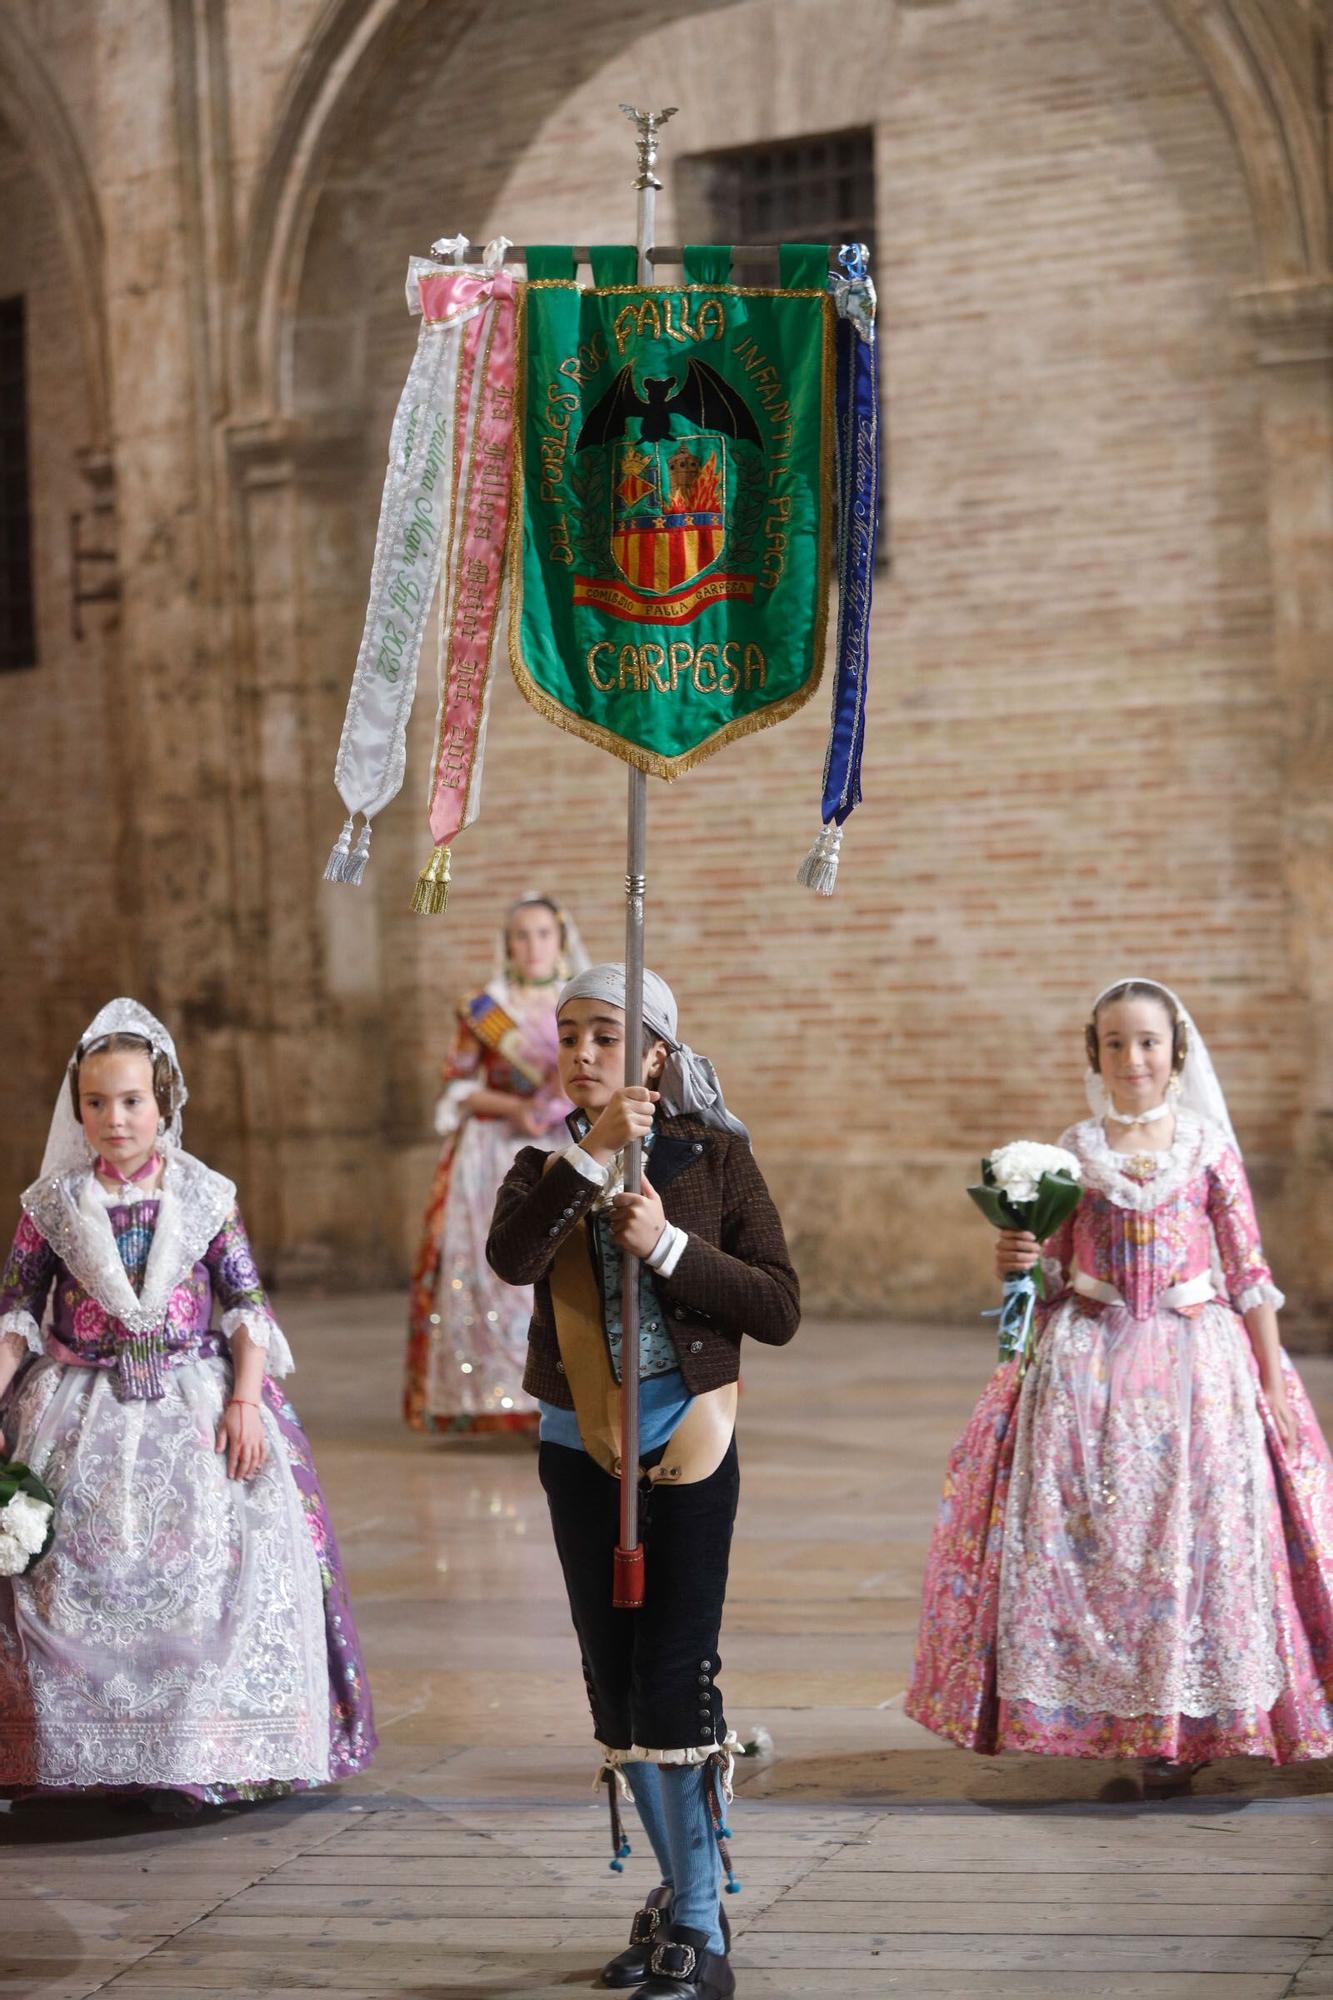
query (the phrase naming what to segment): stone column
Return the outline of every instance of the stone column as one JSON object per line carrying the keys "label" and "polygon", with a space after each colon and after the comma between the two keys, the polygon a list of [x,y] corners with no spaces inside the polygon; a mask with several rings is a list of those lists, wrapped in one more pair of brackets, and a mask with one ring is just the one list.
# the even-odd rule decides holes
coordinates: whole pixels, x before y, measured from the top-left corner
{"label": "stone column", "polygon": [[332,781],[338,726],[365,595],[357,513],[347,505],[348,487],[359,491],[363,437],[343,416],[329,412],[238,421],[227,428],[240,599],[245,608],[236,659],[237,737],[244,769],[235,790],[249,862],[238,884],[238,931],[247,941],[247,973],[263,1002],[247,1013],[242,1038],[246,1079],[246,1195],[255,1212],[251,1226],[280,1281],[385,1283],[397,1271],[390,1180],[379,1165],[392,1022],[385,1004],[379,900],[375,890],[330,889],[320,875],[343,815]]}
{"label": "stone column", "polygon": [[1281,1274],[1291,1295],[1291,1325],[1304,1344],[1333,1348],[1333,279],[1266,287],[1242,295],[1239,306],[1257,341],[1256,357],[1264,379],[1264,427],[1269,466],[1269,529],[1274,595],[1274,658],[1282,704],[1282,851],[1289,916],[1288,973],[1304,1006],[1302,1108],[1278,1202],[1288,1243],[1297,1246],[1297,1267]]}

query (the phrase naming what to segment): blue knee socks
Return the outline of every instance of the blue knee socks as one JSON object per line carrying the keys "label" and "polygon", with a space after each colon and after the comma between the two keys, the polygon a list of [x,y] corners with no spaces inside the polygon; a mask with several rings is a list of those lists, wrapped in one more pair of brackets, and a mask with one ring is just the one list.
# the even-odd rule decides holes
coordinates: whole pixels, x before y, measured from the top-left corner
{"label": "blue knee socks", "polygon": [[[707,1934],[709,1949],[720,1954],[725,1949],[719,1922],[720,1860],[707,1803],[706,1787],[713,1782],[713,1773],[705,1766],[657,1766],[660,1799],[670,1861],[670,1879],[674,1886],[672,1923],[686,1925]],[[657,1840],[649,1825],[649,1834],[656,1852]],[[646,1767],[630,1765],[627,1773]],[[636,1803],[640,1796],[635,1786]]]}
{"label": "blue knee socks", "polygon": [[671,1851],[666,1820],[664,1814],[658,1766],[650,1762],[637,1760],[626,1763],[621,1767],[632,1794],[639,1817],[649,1840],[660,1871],[663,1885],[674,1887]]}

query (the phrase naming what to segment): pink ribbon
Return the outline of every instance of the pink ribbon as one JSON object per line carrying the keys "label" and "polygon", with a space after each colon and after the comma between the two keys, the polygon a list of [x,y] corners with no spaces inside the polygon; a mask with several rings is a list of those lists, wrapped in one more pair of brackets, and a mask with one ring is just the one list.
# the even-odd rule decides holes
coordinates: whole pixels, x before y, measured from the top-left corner
{"label": "pink ribbon", "polygon": [[[455,431],[455,505],[461,526],[447,555],[453,567],[444,580],[449,608],[444,695],[429,813],[430,831],[437,847],[449,842],[463,826],[472,781],[503,575],[513,466],[516,360],[516,289],[513,275],[502,271],[486,277],[449,272],[420,279],[421,311],[428,322],[446,323],[489,297],[493,310],[472,316],[466,327],[459,377],[458,422]],[[469,425],[475,399],[475,420]]]}

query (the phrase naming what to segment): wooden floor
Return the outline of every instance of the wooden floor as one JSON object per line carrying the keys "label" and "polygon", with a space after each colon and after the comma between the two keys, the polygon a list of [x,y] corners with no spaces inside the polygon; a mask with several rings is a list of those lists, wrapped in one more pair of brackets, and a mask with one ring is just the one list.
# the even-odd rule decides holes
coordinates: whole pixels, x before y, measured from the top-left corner
{"label": "wooden floor", "polygon": [[[730,1720],[762,1749],[741,1766],[734,1849],[745,1892],[730,1902],[739,1993],[748,2000],[870,1995],[1233,2000],[1333,1997],[1333,1775],[1324,1764],[1284,1773],[1236,1762],[1208,1769],[1188,1799],[1145,1803],[1136,1766],[968,1756],[939,1744],[901,1715],[921,1566],[944,1457],[987,1370],[988,1332],[814,1324],[783,1354],[755,1351],[741,1408],[745,1487],[720,1675]],[[564,1996],[591,1988],[597,1964],[624,1942],[629,1912],[655,1878],[642,1839],[620,1879],[610,1874],[604,1808],[590,1797],[590,1730],[529,1443],[415,1439],[397,1425],[400,1303],[371,1298],[285,1308],[300,1366],[292,1387],[314,1438],[347,1559],[380,1712],[383,1753],[371,1773],[330,1793],[177,1828],[124,1818],[88,1802],[0,1813],[0,1993],[46,2000],[188,2000],[335,1992],[345,2000]],[[1304,1370],[1325,1417],[1333,1417],[1333,1360]]]}

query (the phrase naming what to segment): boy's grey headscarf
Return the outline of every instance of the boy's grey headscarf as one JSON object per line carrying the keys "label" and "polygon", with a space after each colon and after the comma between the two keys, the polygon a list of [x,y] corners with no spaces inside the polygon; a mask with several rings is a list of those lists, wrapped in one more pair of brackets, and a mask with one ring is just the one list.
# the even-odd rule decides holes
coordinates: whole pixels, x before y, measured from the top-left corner
{"label": "boy's grey headscarf", "polygon": [[[677,1039],[678,1008],[673,992],[661,977],[645,967],[643,989],[644,1024],[651,1034],[667,1043],[670,1051],[659,1082],[661,1109],[668,1115],[691,1114],[716,1128],[749,1139],[748,1129],[728,1112],[713,1064]],[[572,999],[597,999],[624,1011],[626,994],[624,963],[604,963],[581,972],[568,982],[560,994],[557,1013]]]}

